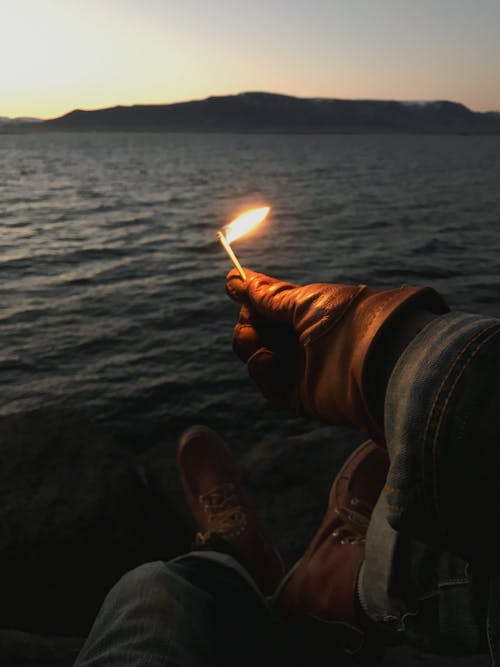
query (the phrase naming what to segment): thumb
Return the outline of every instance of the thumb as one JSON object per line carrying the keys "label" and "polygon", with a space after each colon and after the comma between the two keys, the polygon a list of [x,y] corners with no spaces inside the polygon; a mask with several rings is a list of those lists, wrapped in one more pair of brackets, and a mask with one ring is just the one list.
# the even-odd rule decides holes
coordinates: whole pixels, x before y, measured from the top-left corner
{"label": "thumb", "polygon": [[237,302],[250,304],[263,316],[277,322],[291,322],[295,306],[295,298],[297,286],[245,268],[246,279],[244,282],[238,272],[234,269],[226,276],[226,289],[230,297]]}

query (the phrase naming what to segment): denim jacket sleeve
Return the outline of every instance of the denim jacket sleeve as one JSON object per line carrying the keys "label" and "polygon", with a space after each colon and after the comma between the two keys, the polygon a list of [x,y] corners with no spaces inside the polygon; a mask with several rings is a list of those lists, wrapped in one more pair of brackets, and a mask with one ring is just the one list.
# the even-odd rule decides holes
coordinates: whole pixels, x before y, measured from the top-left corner
{"label": "denim jacket sleeve", "polygon": [[[391,464],[383,501],[377,511],[385,514],[385,522],[393,532],[393,560],[398,535],[411,535],[412,539],[441,552],[450,552],[493,573],[498,566],[492,550],[497,541],[495,533],[500,503],[500,448],[498,444],[500,432],[500,320],[461,313],[450,313],[434,320],[422,330],[401,355],[389,380],[385,403],[385,433]],[[500,618],[495,610],[500,606],[500,599],[495,603],[490,599],[489,628],[500,628]],[[489,637],[492,654],[497,653],[500,665],[500,651],[493,645],[497,643],[491,631]],[[367,555],[374,551],[368,542]],[[364,585],[370,587],[368,575]]]}
{"label": "denim jacket sleeve", "polygon": [[396,529],[406,526],[425,541],[470,555],[474,550],[463,530],[463,522],[477,502],[471,495],[473,491],[482,493],[477,481],[478,476],[496,486],[497,474],[488,476],[482,468],[493,441],[500,435],[499,404],[500,320],[459,313],[450,313],[431,322],[411,343],[397,362],[388,384],[385,406],[385,429],[391,464],[386,490],[389,504],[389,522]]}

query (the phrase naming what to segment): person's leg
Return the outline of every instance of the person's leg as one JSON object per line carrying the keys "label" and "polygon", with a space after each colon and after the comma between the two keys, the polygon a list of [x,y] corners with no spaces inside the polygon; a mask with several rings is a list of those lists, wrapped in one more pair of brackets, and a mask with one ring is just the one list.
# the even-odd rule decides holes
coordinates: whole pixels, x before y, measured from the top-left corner
{"label": "person's leg", "polygon": [[143,565],[124,576],[108,594],[74,667],[109,667],[113,665],[124,667],[194,667],[255,664],[261,653],[265,656],[270,629],[270,615],[264,598],[252,584],[243,568],[229,555],[208,551],[190,554],[170,562],[156,562]]}
{"label": "person's leg", "polygon": [[[366,561],[362,572],[360,589],[364,608],[375,621],[392,625],[409,637],[416,630],[431,648],[443,651],[475,652],[485,650],[485,628],[499,627],[500,615],[497,611],[486,626],[484,619],[488,611],[488,576],[499,571],[496,557],[498,505],[500,488],[498,436],[500,432],[500,387],[498,370],[500,362],[500,324],[498,320],[455,312],[436,320],[423,329],[401,355],[388,382],[385,404],[385,431],[391,465],[385,490],[374,512],[367,538]],[[490,615],[496,601],[490,599]],[[495,643],[490,631],[490,644]]]}
{"label": "person's leg", "polygon": [[272,593],[283,575],[283,565],[279,555],[270,542],[241,481],[236,464],[219,436],[207,428],[198,426],[187,430],[179,441],[178,460],[180,476],[186,499],[200,530],[196,539],[198,550],[167,563],[159,562],[142,566],[123,577],[108,595],[77,661],[77,667],[137,667],[145,665],[149,667],[223,667],[227,665],[256,666],[271,663],[271,616],[264,595]]}
{"label": "person's leg", "polygon": [[178,575],[164,561],[143,565],[122,577],[107,596],[84,646],[76,662],[76,667],[100,667],[115,665],[127,667],[137,667],[145,665],[156,667],[199,665],[216,665],[214,651],[211,607],[213,603],[207,594]]}
{"label": "person's leg", "polygon": [[287,619],[292,628],[296,628],[308,639],[303,643],[305,651],[317,649],[317,664],[324,664],[319,659],[321,655],[336,656],[344,663],[346,650],[360,663],[367,658],[369,665],[376,664],[376,658],[380,656],[383,644],[368,637],[371,629],[366,627],[364,614],[360,607],[357,592],[358,574],[365,556],[365,537],[372,511],[385,482],[388,468],[388,452],[371,441],[367,441],[355,450],[345,463],[332,484],[327,510],[322,522],[308,548],[295,567],[283,581],[275,596],[275,609]]}
{"label": "person's leg", "polygon": [[486,585],[462,558],[427,545],[417,540],[405,531],[397,532],[387,522],[387,495],[383,493],[380,497],[371,519],[367,534],[365,557],[358,581],[358,591],[361,608],[373,625],[373,630],[382,632],[390,641],[391,635],[404,642],[434,653],[453,654],[475,654],[487,651],[485,631],[486,597]]}
{"label": "person's leg", "polygon": [[387,495],[381,492],[385,483],[389,461],[386,451],[369,442],[358,448],[346,462],[333,483],[328,509],[321,525],[306,552],[295,568],[283,582],[276,597],[278,607],[289,617],[306,621],[316,644],[348,644],[354,651],[356,646],[368,647],[371,660],[374,650],[397,643],[409,643],[434,652],[453,653],[476,653],[485,650],[484,620],[481,616],[481,587],[471,585],[468,568],[462,559],[429,547],[405,534],[396,532],[387,521]]}
{"label": "person's leg", "polygon": [[291,574],[281,588],[279,600],[284,611],[291,616],[306,614],[332,622],[339,621],[357,628],[355,592],[358,573],[364,558],[366,533],[371,515],[385,481],[388,468],[388,452],[371,441],[367,441],[355,450],[343,465],[331,486],[328,508],[321,524],[309,546]]}
{"label": "person's leg", "polygon": [[203,426],[193,426],[185,431],[180,438],[177,457],[180,479],[187,504],[199,528],[196,538],[197,545],[203,547],[211,544],[215,538],[216,543],[222,543],[222,549],[235,557],[249,573],[257,586],[266,595],[272,595],[284,574],[284,566],[281,557],[271,541],[246,489],[235,461],[225,444],[217,433]]}

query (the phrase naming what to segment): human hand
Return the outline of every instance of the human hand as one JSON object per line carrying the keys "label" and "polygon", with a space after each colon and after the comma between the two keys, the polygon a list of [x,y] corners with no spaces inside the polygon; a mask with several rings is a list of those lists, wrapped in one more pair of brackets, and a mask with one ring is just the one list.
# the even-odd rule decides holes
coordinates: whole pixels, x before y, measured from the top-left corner
{"label": "human hand", "polygon": [[349,423],[368,431],[373,437],[383,442],[383,415],[373,410],[372,385],[377,386],[376,379],[368,372],[377,365],[371,362],[376,342],[385,326],[402,307],[412,303],[416,307],[431,304],[436,312],[442,312],[442,299],[430,288],[403,288],[381,292],[369,289],[363,285],[356,286],[322,283],[299,286],[245,269],[247,278],[244,282],[234,269],[227,276],[226,287],[230,297],[241,304],[240,317],[234,329],[233,346],[236,353],[247,365],[248,371],[267,399],[276,407],[290,407],[294,412],[317,418],[330,423]]}

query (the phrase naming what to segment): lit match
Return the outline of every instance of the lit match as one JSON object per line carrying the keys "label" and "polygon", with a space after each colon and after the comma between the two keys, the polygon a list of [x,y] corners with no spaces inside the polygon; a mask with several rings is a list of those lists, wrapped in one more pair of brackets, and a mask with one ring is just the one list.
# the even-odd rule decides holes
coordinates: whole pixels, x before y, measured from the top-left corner
{"label": "lit match", "polygon": [[217,237],[235,267],[244,281],[246,280],[246,275],[233,250],[230,244],[244,235],[253,229],[264,220],[270,211],[270,207],[261,207],[263,208],[253,209],[244,213],[236,218],[217,232]]}

